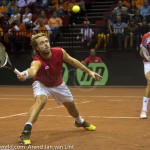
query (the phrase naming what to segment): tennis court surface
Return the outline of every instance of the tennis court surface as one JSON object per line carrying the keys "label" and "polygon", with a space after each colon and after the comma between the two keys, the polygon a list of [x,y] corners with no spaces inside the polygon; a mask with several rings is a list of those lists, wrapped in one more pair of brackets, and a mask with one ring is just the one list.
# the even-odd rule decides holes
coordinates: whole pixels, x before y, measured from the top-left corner
{"label": "tennis court surface", "polygon": [[[31,141],[33,146],[44,146],[50,149],[57,149],[61,149],[90,150],[150,150],[150,119],[144,120],[139,119],[139,115],[141,110],[142,96],[144,92],[144,88],[71,88],[71,90],[80,113],[87,121],[92,123],[97,126],[97,130],[92,132],[79,128],[73,127],[74,119],[70,117],[64,107],[56,104],[56,102],[50,97],[46,106],[41,113],[38,121],[34,124],[31,137]],[[19,141],[19,136],[23,128],[26,121],[26,115],[30,106],[34,103],[34,99],[32,93],[32,88],[29,86],[0,86],[0,129],[1,133],[0,144],[1,146],[8,145],[12,145],[17,146]],[[55,147],[57,146],[63,146],[61,147]],[[30,149],[27,146],[26,149]]]}

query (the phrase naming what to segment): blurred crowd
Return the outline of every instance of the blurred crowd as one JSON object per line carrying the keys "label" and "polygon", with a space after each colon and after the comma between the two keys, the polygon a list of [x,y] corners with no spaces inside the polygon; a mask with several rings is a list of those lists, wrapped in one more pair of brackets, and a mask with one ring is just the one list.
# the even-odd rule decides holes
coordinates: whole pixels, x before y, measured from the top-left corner
{"label": "blurred crowd", "polygon": [[[83,20],[83,26],[80,31],[81,37],[81,45],[87,49],[91,48],[100,49],[111,49],[111,48],[120,50],[125,49],[134,49],[139,50],[139,47],[142,36],[147,32],[150,31],[150,0],[123,0],[121,1],[115,0],[117,4],[112,6],[111,7],[112,11],[107,13],[107,17],[105,17],[101,20],[99,24],[96,23],[96,28],[91,25],[90,20],[86,15],[86,6],[91,4],[95,0],[0,0],[0,42],[3,42],[6,47],[9,51],[15,52],[16,56],[19,57],[22,51],[31,51],[30,39],[32,35],[38,32],[43,32],[47,34],[49,38],[52,45],[58,40],[62,33],[63,28],[61,26],[74,26]],[[81,9],[79,13],[76,14],[72,12],[72,7],[75,5],[79,5]],[[66,21],[68,21],[66,25]]]}
{"label": "blurred crowd", "polygon": [[97,28],[99,28],[98,33],[96,36],[96,42],[92,44],[96,45],[95,46],[95,49],[100,49],[98,48],[106,49],[131,50],[136,49],[138,52],[142,36],[146,33],[150,31],[150,0],[124,0],[122,1],[118,1],[118,4],[113,6],[111,13],[108,15],[106,20],[105,21],[101,21]]}
{"label": "blurred crowd", "polygon": [[[21,51],[30,50],[31,50],[30,39],[33,33],[34,34],[38,32],[42,32],[46,33],[51,40],[51,44],[55,43],[55,41],[61,34],[61,28],[63,25],[63,19],[64,15],[68,17],[68,24],[71,25],[75,24],[76,20],[76,19],[80,19],[80,15],[81,16],[84,14],[85,10],[85,1],[81,0],[28,0],[4,0],[0,1],[0,41],[4,43],[8,50],[13,51],[16,53],[16,57],[20,55]],[[79,5],[81,9],[81,10],[77,15],[72,12],[72,7],[75,5]]]}

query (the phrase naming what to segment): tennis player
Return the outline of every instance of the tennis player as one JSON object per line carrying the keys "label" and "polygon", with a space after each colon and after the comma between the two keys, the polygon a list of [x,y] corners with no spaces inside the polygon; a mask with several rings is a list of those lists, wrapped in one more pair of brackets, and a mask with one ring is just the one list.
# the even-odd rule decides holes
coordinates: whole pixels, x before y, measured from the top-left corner
{"label": "tennis player", "polygon": [[31,143],[30,136],[33,123],[35,123],[38,117],[40,112],[43,108],[47,102],[48,96],[52,96],[56,101],[57,103],[62,104],[65,106],[68,111],[68,112],[75,120],[74,125],[77,127],[82,127],[89,131],[93,131],[97,129],[96,128],[95,126],[87,122],[80,116],[77,108],[73,100],[73,97],[70,91],[63,81],[62,76],[62,67],[63,61],[64,61],[77,68],[81,69],[87,73],[97,81],[101,80],[102,76],[90,70],[77,60],[73,58],[69,55],[67,53],[64,49],[60,48],[51,48],[50,44],[47,37],[44,33],[39,33],[37,34],[32,36],[31,41],[32,46],[34,49],[35,55],[34,59],[31,64],[30,68],[22,72],[22,76],[18,75],[18,79],[21,81],[25,81],[27,79],[33,78],[34,80],[33,86],[33,90],[35,98],[35,102],[34,104],[30,109],[28,113],[27,120],[22,133],[20,137],[21,141],[21,144],[28,145],[32,144]]}
{"label": "tennis player", "polygon": [[143,98],[143,105],[142,110],[140,116],[141,119],[147,119],[148,105],[150,94],[150,32],[147,33],[143,36],[142,41],[140,47],[140,54],[144,59],[144,68],[145,76],[147,81],[147,85],[145,90],[145,94]]}

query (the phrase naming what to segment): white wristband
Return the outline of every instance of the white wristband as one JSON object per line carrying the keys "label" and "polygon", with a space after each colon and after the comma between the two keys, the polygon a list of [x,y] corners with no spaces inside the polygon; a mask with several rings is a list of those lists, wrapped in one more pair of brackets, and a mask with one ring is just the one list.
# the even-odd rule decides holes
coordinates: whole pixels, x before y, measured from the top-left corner
{"label": "white wristband", "polygon": [[16,25],[14,27],[16,31],[20,31],[19,27]]}
{"label": "white wristband", "polygon": [[26,78],[27,80],[29,76],[29,75],[27,71],[24,71]]}

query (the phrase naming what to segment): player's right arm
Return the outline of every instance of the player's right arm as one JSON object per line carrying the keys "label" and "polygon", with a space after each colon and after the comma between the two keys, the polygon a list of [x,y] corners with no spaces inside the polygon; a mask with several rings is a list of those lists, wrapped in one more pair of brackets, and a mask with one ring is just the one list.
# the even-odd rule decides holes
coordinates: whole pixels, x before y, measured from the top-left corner
{"label": "player's right arm", "polygon": [[144,43],[146,39],[146,38],[150,35],[146,34],[142,37],[142,39],[140,47],[140,55],[141,57],[146,59],[146,60],[150,61],[150,58],[149,53],[145,46],[144,47]]}
{"label": "player's right arm", "polygon": [[145,46],[140,45],[140,55],[141,57],[147,59],[145,60],[150,61],[150,58],[148,50],[144,47]]}
{"label": "player's right arm", "polygon": [[140,55],[143,59],[144,57],[143,53],[146,52],[146,49],[141,43],[140,48]]}
{"label": "player's right arm", "polygon": [[21,81],[25,81],[27,79],[33,78],[37,73],[38,71],[41,67],[41,62],[39,61],[33,61],[31,64],[30,68],[29,68],[21,73],[23,75],[21,76],[17,75],[18,79]]}

